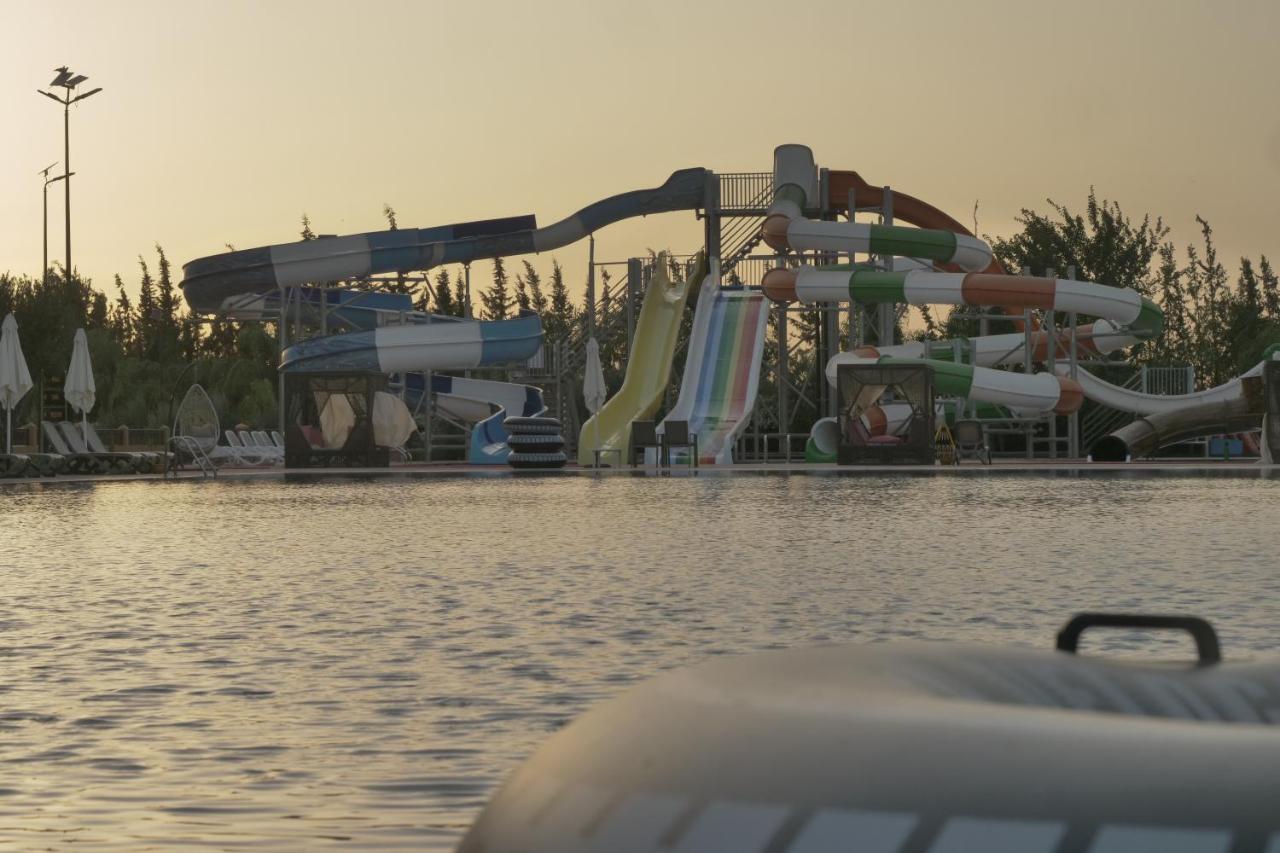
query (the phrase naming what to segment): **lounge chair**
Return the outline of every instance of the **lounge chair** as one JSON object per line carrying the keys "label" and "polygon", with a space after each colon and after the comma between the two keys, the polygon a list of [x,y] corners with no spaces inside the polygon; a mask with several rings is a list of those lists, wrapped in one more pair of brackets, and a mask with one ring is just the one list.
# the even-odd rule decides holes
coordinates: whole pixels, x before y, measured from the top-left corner
{"label": "lounge chair", "polygon": [[990,450],[987,444],[985,431],[981,422],[974,420],[957,420],[953,433],[956,445],[958,461],[967,455],[974,456],[986,464],[991,464]]}
{"label": "lounge chair", "polygon": [[661,467],[661,452],[662,444],[656,433],[656,423],[651,420],[638,420],[631,423],[631,445],[629,449],[631,467],[637,467],[636,456],[638,450],[643,459],[646,450],[650,448],[657,448],[659,455],[659,463]]}
{"label": "lounge chair", "polygon": [[235,430],[228,429],[223,432],[228,445],[214,447],[208,456],[219,464],[230,463],[236,465],[257,466],[271,463],[274,459],[252,444],[246,444]]}
{"label": "lounge chair", "polygon": [[[128,453],[135,458],[135,468],[137,472],[161,473],[168,459],[168,454],[148,451],[132,451]],[[84,423],[85,428],[87,449],[91,452],[104,454],[110,452],[92,424]]]}
{"label": "lounge chair", "polygon": [[672,448],[678,448],[690,451],[689,465],[694,468],[698,467],[698,434],[690,432],[688,421],[666,421],[663,426],[662,447],[663,461],[666,466],[670,467],[672,458],[671,453]]}
{"label": "lounge chair", "polygon": [[46,442],[54,454],[63,458],[66,472],[76,474],[90,474],[105,473],[111,470],[112,462],[96,454],[90,453],[79,453],[72,450],[52,422],[41,421],[41,430]]}
{"label": "lounge chair", "polygon": [[285,444],[282,434],[277,430],[272,430],[270,434],[272,441],[276,447],[278,447],[283,451]]}
{"label": "lounge chair", "polygon": [[77,454],[91,454],[106,462],[110,473],[140,473],[144,464],[141,455],[130,453],[98,452],[90,449],[79,425],[69,421],[62,421],[56,425],[67,445]]}
{"label": "lounge chair", "polygon": [[240,431],[240,437],[246,447],[261,454],[263,458],[269,462],[282,462],[284,454],[283,448],[276,447],[265,431]]}

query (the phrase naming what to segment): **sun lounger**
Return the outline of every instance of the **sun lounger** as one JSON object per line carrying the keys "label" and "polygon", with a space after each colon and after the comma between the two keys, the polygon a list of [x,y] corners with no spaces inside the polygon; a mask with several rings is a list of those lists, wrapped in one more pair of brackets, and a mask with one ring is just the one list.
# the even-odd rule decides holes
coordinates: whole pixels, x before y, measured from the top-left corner
{"label": "sun lounger", "polygon": [[282,450],[284,449],[285,445],[284,439],[281,433],[277,430],[271,430],[270,436],[274,445]]}
{"label": "sun lounger", "polygon": [[137,454],[90,451],[80,425],[67,421],[62,421],[56,425],[67,445],[76,455],[92,455],[103,461],[111,473],[139,473],[142,459]]}
{"label": "sun lounger", "polygon": [[256,447],[264,450],[270,453],[275,457],[282,458],[284,451],[282,446],[277,446],[272,440],[266,431],[257,430],[250,433]]}
{"label": "sun lounger", "polygon": [[238,434],[245,447],[261,453],[266,458],[276,461],[283,461],[283,449],[275,447],[264,431],[253,431],[241,430]]}
{"label": "sun lounger", "polygon": [[42,420],[41,429],[46,441],[55,454],[65,460],[65,473],[80,474],[90,474],[105,473],[111,470],[113,463],[97,454],[87,453],[79,453],[72,450],[52,422]]}
{"label": "sun lounger", "polygon": [[228,429],[223,432],[228,445],[215,447],[209,456],[220,464],[227,463],[250,466],[255,466],[274,463],[274,458],[252,445],[246,445],[239,434],[235,430]]}

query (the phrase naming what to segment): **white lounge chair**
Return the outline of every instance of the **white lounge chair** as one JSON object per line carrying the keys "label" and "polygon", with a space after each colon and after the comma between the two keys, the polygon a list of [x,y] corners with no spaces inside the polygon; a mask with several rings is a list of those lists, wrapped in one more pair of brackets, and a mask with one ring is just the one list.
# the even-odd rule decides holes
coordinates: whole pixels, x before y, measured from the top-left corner
{"label": "white lounge chair", "polygon": [[266,458],[283,461],[283,449],[275,446],[264,431],[243,431],[239,431],[239,436],[245,447],[260,453]]}
{"label": "white lounge chair", "polygon": [[223,432],[228,445],[215,447],[209,455],[212,459],[219,460],[222,464],[226,463],[249,466],[257,466],[274,463],[274,459],[261,452],[259,448],[250,445],[246,446],[241,437],[236,431],[228,429]]}

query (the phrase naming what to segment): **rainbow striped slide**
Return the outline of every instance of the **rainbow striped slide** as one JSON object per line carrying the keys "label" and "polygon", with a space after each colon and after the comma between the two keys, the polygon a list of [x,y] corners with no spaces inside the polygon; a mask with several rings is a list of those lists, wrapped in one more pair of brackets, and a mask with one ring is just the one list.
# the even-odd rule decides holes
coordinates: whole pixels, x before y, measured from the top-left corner
{"label": "rainbow striped slide", "polygon": [[[709,283],[700,293],[690,339],[683,383],[675,405],[658,428],[660,433],[669,421],[689,421],[690,433],[698,435],[699,462],[709,464],[731,464],[734,441],[747,425],[756,398],[768,316],[766,300],[759,290],[735,289],[722,290]],[[684,460],[688,456],[677,450],[672,461]]]}

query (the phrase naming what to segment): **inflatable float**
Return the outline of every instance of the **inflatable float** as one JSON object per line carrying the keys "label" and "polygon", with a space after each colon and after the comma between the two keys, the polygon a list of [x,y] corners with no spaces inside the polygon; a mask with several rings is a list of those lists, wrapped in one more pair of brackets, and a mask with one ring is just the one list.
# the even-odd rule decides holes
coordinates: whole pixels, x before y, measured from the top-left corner
{"label": "inflatable float", "polygon": [[[662,676],[594,709],[553,737],[496,792],[459,847],[459,853],[572,853],[576,851],[675,851],[694,853],[1275,853],[1280,850],[1280,686],[1280,664],[1221,664],[1217,638],[1209,624],[1196,618],[1086,614],[1069,622],[1052,651],[903,643],[815,648],[734,657]],[[1200,658],[1193,664],[1144,663],[1075,655],[1081,632],[1095,626],[1190,630]]]}

